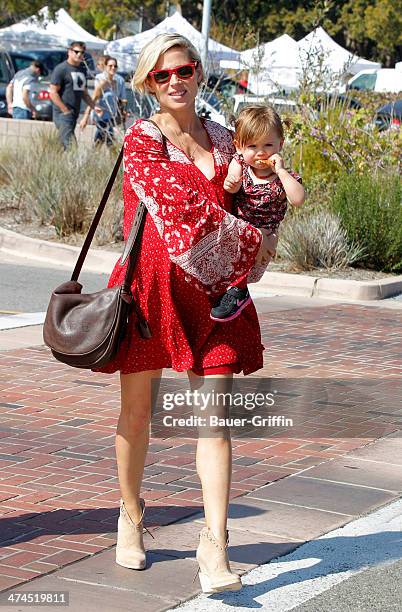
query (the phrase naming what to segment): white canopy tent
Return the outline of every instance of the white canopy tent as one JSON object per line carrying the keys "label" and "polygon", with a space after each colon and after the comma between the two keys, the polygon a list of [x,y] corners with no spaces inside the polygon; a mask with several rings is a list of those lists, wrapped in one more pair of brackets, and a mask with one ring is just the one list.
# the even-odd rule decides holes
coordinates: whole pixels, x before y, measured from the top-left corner
{"label": "white canopy tent", "polygon": [[[136,58],[143,47],[157,35],[163,33],[179,33],[187,38],[192,42],[200,53],[203,47],[203,39],[201,33],[195,28],[177,11],[173,15],[169,16],[153,28],[132,36],[127,37],[110,42],[106,48],[106,53],[117,56],[119,60],[122,59],[122,55],[131,56],[132,67],[135,67]],[[208,54],[210,62],[215,66],[219,66],[220,60],[239,60],[239,52],[215,41],[210,38],[208,44]]]}
{"label": "white canopy tent", "polygon": [[0,30],[0,42],[6,42],[10,44],[18,45],[25,44],[45,46],[67,46],[74,41],[83,41],[89,49],[102,51],[107,43],[107,42],[89,33],[71,18],[71,17],[64,9],[60,9],[55,16],[55,21],[52,21],[49,16],[48,6],[46,6],[40,10],[38,14],[31,17],[9,27]]}
{"label": "white canopy tent", "polygon": [[318,27],[298,42],[301,62],[305,63],[308,62],[308,57],[314,55],[323,54],[325,65],[334,73],[338,73],[347,72],[352,74],[356,74],[361,70],[368,68],[382,68],[380,63],[367,60],[354,55],[334,41],[322,27]]}
{"label": "white canopy tent", "polygon": [[327,34],[323,28],[319,27],[298,42],[286,34],[261,46],[242,52],[240,64],[236,68],[249,69],[249,90],[258,95],[268,95],[276,91],[281,90],[288,92],[295,89],[299,86],[300,78],[304,70],[309,69],[314,70],[314,66],[318,66],[322,58],[324,71],[329,81],[335,76],[347,73],[355,74],[364,68],[380,68],[381,64],[357,57],[339,45]]}
{"label": "white canopy tent", "polygon": [[283,90],[288,91],[297,88],[301,71],[298,43],[288,35],[284,34],[276,39],[253,49],[247,50],[241,53],[241,68],[249,70],[248,88],[257,95],[266,95],[278,90]]}

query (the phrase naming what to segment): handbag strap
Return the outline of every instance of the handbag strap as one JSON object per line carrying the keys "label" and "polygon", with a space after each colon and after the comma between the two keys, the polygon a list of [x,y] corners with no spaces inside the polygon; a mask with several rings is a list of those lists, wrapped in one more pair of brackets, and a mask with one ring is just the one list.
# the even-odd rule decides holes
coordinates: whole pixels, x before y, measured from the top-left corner
{"label": "handbag strap", "polygon": [[87,254],[105,207],[119,169],[123,156],[123,146],[120,151],[100,202],[97,210],[94,216],[86,237],[74,269],[71,278],[72,281],[77,281]]}

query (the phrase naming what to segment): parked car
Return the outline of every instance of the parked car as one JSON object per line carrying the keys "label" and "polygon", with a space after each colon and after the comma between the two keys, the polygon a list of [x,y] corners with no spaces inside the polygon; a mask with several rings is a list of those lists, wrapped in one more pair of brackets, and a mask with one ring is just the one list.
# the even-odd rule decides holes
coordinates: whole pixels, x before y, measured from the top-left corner
{"label": "parked car", "polygon": [[[67,59],[67,53],[65,48],[61,47],[59,48],[43,49],[23,49],[19,51],[0,51],[0,87],[8,84],[16,72],[26,68],[35,60],[40,61],[44,67],[44,74],[39,78],[39,82],[33,85],[30,94],[31,101],[36,111],[36,118],[39,120],[52,120],[52,104],[50,100],[49,86],[51,73],[55,67]],[[89,75],[92,76],[95,74],[95,63],[90,53],[86,51],[83,62]],[[0,90],[0,114],[1,112],[1,103],[2,99]],[[3,116],[9,116],[7,113]]]}
{"label": "parked car", "polygon": [[0,84],[0,118],[5,118],[9,117],[9,116],[7,109],[6,92],[6,88],[7,87],[2,84]]}
{"label": "parked car", "polygon": [[204,96],[197,96],[195,104],[195,108],[198,115],[203,118],[209,119],[216,122],[225,127],[226,127],[226,122],[225,115],[220,111],[220,107],[217,107],[217,105],[212,103],[213,99],[202,97]]}
{"label": "parked car", "polygon": [[401,98],[394,101],[386,104],[379,108],[376,112],[375,123],[378,128],[382,131],[391,128],[401,128],[402,122],[402,100]]}
{"label": "parked car", "polygon": [[317,104],[316,108],[319,111],[329,108],[340,107],[343,109],[354,109],[356,110],[361,108],[362,104],[348,93],[338,93],[330,92],[321,94],[317,100]]}
{"label": "parked car", "polygon": [[369,90],[377,92],[390,92],[395,93],[402,92],[402,70],[398,69],[366,69],[368,70],[363,70],[349,80],[346,87],[347,90],[353,89],[360,90]]}
{"label": "parked car", "polygon": [[14,69],[8,54],[0,49],[0,117],[10,117],[7,110],[6,93],[6,88],[14,73]]}
{"label": "parked car", "polygon": [[246,86],[242,83],[231,78],[225,75],[210,75],[207,82],[208,87],[214,91],[218,92],[224,96],[230,98],[237,94],[245,94],[250,93]]}
{"label": "parked car", "polygon": [[292,113],[296,111],[296,102],[289,98],[271,95],[261,96],[242,94],[238,94],[234,96],[234,105],[233,112],[236,116],[240,112],[243,107],[255,104],[266,104],[274,107],[275,109],[280,115]]}

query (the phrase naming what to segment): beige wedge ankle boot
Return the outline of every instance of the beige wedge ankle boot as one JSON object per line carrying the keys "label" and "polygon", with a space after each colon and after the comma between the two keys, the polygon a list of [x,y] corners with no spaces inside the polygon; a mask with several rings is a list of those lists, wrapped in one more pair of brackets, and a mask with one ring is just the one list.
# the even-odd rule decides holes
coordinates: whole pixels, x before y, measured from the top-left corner
{"label": "beige wedge ankle boot", "polygon": [[199,564],[199,568],[198,573],[202,589],[204,593],[210,593],[231,590],[238,590],[242,588],[240,576],[231,572],[229,562],[227,550],[229,539],[228,531],[226,531],[226,543],[224,547],[217,541],[213,533],[208,527],[204,527],[199,534],[200,540],[196,554],[196,558]]}
{"label": "beige wedge ankle boot", "polygon": [[[120,515],[118,521],[118,530],[116,552],[116,563],[124,567],[132,569],[141,570],[145,568],[146,564],[146,556],[143,539],[143,534],[144,528],[143,523],[143,518],[145,510],[145,501],[141,497],[140,501],[142,512],[140,522],[136,524],[132,521],[125,507],[123,500],[121,500],[120,507]],[[146,531],[153,537],[153,535],[145,528]]]}

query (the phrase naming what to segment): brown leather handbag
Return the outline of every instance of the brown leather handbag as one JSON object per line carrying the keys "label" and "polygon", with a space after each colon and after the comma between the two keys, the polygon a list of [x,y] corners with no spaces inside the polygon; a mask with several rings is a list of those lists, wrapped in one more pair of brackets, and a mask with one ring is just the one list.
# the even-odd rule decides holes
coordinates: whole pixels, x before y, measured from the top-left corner
{"label": "brown leather handbag", "polygon": [[96,213],[90,227],[70,280],[57,287],[52,293],[48,307],[43,330],[44,341],[56,359],[71,366],[86,369],[103,367],[114,358],[126,333],[129,315],[134,311],[140,333],[143,338],[151,338],[150,328],[136,306],[131,290],[132,277],[140,248],[140,244],[147,211],[143,202],[139,202],[126,245],[119,263],[123,267],[128,260],[128,265],[122,285],[87,294],[81,292],[83,287],[78,281],[79,275],[117,174],[123,155],[123,148],[117,160]]}

